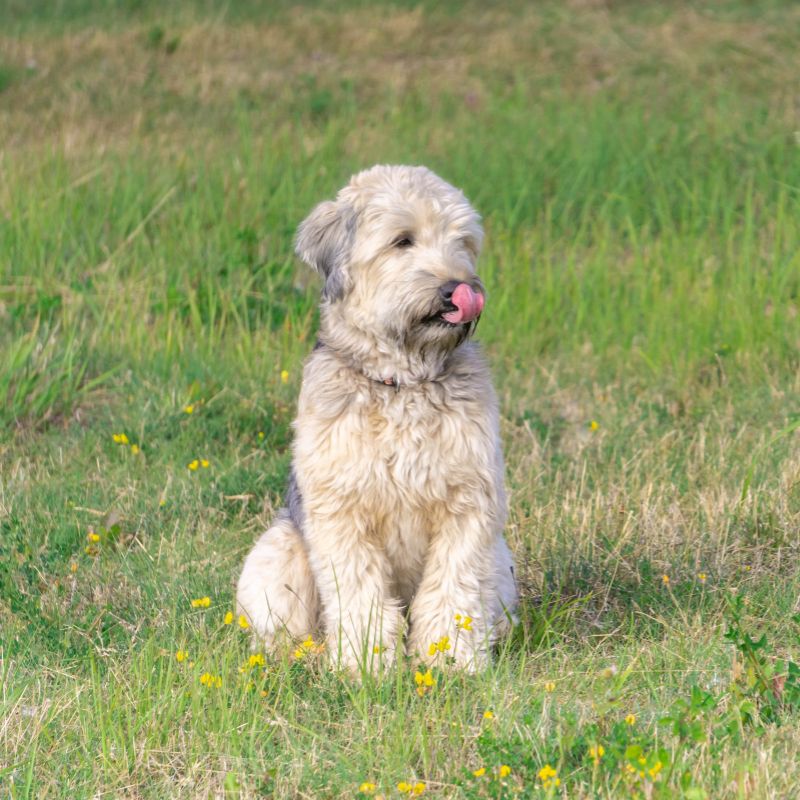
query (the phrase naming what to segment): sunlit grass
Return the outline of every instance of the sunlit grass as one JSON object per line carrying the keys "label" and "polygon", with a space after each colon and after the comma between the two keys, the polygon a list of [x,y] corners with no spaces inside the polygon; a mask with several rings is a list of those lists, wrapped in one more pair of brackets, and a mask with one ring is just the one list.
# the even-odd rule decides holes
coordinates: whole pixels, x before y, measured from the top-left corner
{"label": "sunlit grass", "polygon": [[[113,4],[81,3],[19,8],[0,37],[0,267],[0,791],[11,796],[274,797],[791,797],[797,782],[798,713],[786,694],[776,701],[748,677],[747,663],[728,639],[732,593],[747,597],[740,626],[756,639],[765,631],[780,684],[785,657],[797,659],[797,531],[800,524],[800,318],[800,157],[791,87],[797,83],[800,15],[791,4],[639,5],[612,10],[588,5],[373,7]],[[292,235],[302,217],[358,169],[376,162],[425,163],[463,189],[484,217],[487,237],[479,268],[489,290],[480,332],[500,396],[510,502],[509,535],[523,592],[519,625],[487,671],[473,677],[448,670],[446,642],[434,642],[443,663],[430,671],[410,661],[377,678],[332,674],[316,642],[294,642],[274,655],[253,650],[233,611],[233,586],[247,549],[279,505],[290,457],[291,423],[303,359],[315,343],[317,282],[292,257]]]}

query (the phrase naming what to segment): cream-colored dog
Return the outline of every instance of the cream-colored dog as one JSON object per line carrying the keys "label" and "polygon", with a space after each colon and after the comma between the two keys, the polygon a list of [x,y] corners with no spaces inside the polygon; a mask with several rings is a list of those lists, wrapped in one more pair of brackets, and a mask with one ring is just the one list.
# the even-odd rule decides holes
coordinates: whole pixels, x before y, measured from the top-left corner
{"label": "cream-colored dog", "polygon": [[[486,663],[493,643],[507,628],[517,601],[512,558],[503,536],[506,511],[497,404],[487,365],[470,338],[484,306],[484,290],[474,268],[483,237],[479,217],[459,191],[423,167],[378,166],[355,175],[334,201],[319,204],[298,229],[297,254],[324,277],[319,342],[305,364],[286,506],[248,554],[238,585],[237,602],[259,638],[269,646],[281,632],[298,638],[324,631],[331,656],[337,664],[354,669],[392,660],[408,620],[407,652],[427,660],[451,655],[457,664],[473,669]],[[430,644],[449,638],[434,655]]]}

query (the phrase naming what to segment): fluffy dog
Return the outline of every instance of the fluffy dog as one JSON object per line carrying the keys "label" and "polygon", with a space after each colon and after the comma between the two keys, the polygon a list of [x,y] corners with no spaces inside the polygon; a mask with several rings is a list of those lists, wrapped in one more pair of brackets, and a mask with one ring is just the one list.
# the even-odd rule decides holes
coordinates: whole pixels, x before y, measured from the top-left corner
{"label": "fluffy dog", "polygon": [[[507,629],[517,601],[512,558],[503,536],[506,509],[497,404],[487,366],[471,338],[484,306],[484,289],[474,269],[482,241],[481,221],[462,193],[423,167],[378,166],[355,175],[334,201],[322,202],[298,228],[296,253],[324,277],[319,341],[305,364],[296,420],[292,467],[285,506],[248,555],[238,584],[237,603],[267,647],[282,633],[299,638],[323,631],[334,663],[352,670],[393,660],[408,621],[407,652],[429,661],[443,653],[470,670],[486,663],[493,643]],[[449,636],[439,649],[430,646]]]}

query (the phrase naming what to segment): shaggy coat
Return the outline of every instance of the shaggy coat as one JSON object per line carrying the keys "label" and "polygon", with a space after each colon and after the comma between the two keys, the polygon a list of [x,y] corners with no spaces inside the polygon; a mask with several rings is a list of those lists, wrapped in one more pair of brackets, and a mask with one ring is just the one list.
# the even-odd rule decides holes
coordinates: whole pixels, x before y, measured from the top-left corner
{"label": "shaggy coat", "polygon": [[507,628],[517,601],[512,558],[502,534],[506,515],[497,403],[486,363],[470,338],[483,308],[484,292],[474,268],[483,238],[479,218],[461,193],[425,168],[378,166],[354,176],[334,200],[320,204],[300,226],[296,242],[298,255],[324,277],[319,342],[305,364],[296,420],[292,468],[286,505],[247,557],[238,585],[237,602],[259,638],[269,646],[281,634],[299,638],[324,633],[333,662],[352,670],[391,662],[405,635],[406,651],[429,661],[443,656],[430,645],[450,637],[445,656],[472,670],[486,662],[495,639]]}

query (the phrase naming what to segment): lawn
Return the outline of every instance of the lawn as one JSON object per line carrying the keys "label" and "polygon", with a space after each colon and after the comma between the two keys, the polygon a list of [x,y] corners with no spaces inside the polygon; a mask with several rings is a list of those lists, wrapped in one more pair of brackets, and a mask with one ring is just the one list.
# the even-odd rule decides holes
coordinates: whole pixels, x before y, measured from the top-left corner
{"label": "lawn", "polygon": [[[800,541],[800,6],[775,0],[684,2],[310,3],[7,0],[0,9],[0,794],[11,798],[338,797],[794,798],[800,795]],[[415,662],[360,681],[331,672],[314,646],[255,654],[233,611],[233,590],[245,553],[281,503],[302,361],[314,344],[319,283],[292,255],[292,234],[313,204],[332,195],[354,171],[378,162],[424,163],[464,191],[485,219],[486,243],[478,266],[489,295],[479,334],[500,396],[510,510],[508,531],[522,586],[521,623],[485,672],[466,676],[442,666],[418,687]]]}

